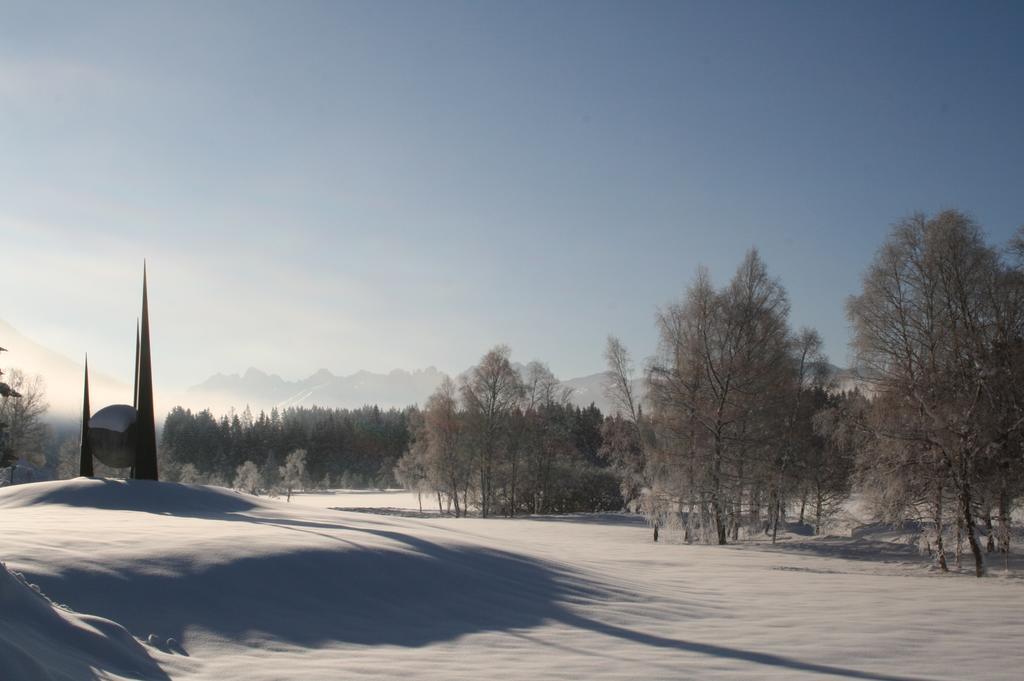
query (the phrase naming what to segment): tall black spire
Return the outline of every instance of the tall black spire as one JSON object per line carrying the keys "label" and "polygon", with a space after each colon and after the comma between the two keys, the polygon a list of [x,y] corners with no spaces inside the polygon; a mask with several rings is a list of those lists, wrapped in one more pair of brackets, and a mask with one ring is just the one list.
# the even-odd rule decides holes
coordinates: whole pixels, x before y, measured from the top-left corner
{"label": "tall black spire", "polygon": [[[137,318],[136,339],[136,343],[135,364],[133,376],[134,377],[133,394],[133,407],[138,408],[139,382],[140,354],[140,341],[139,322]],[[145,272],[144,274],[144,289],[145,287]]]}
{"label": "tall black spire", "polygon": [[91,477],[94,475],[92,450],[89,440],[89,420],[91,415],[89,393],[88,359],[86,354],[85,360],[84,383],[83,408],[81,430],[80,459],[80,476]]}
{"label": "tall black spire", "polygon": [[134,477],[138,479],[158,480],[156,448],[155,419],[151,357],[146,268],[144,263],[143,291],[141,325],[138,361],[139,365],[137,399],[137,446],[134,470]]}

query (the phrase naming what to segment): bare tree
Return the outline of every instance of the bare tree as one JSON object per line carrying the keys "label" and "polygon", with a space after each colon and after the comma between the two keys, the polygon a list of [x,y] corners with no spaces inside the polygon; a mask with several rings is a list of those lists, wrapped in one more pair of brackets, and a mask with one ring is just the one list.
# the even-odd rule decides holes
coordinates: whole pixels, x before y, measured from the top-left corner
{"label": "bare tree", "polygon": [[756,250],[750,250],[727,288],[716,291],[706,270],[701,269],[682,303],[671,305],[659,315],[660,342],[658,355],[649,367],[648,382],[661,451],[677,453],[666,461],[678,469],[673,474],[689,488],[685,495],[708,520],[701,526],[712,528],[717,543],[726,544],[729,518],[738,523],[736,496],[735,476],[744,476],[743,463],[746,451],[765,440],[765,426],[771,419],[760,418],[773,411],[775,391],[792,367],[790,352],[792,346],[788,324],[789,302],[781,283],[771,277]]}
{"label": "bare tree", "polygon": [[456,517],[464,515],[467,509],[471,472],[471,464],[465,448],[463,435],[464,425],[458,407],[458,393],[455,383],[446,375],[438,387],[428,400],[423,414],[427,447],[427,462],[428,476],[437,491],[447,496],[454,507]]}
{"label": "bare tree", "polygon": [[999,252],[987,245],[979,227],[962,213],[948,210],[930,218],[919,213],[897,224],[864,276],[862,292],[848,301],[848,313],[855,329],[854,345],[860,363],[869,369],[875,392],[891,399],[878,404],[907,404],[904,420],[879,419],[879,435],[907,447],[936,462],[935,485],[938,489],[947,477],[955,492],[957,523],[966,533],[979,578],[984,572],[983,558],[976,536],[976,488],[993,462],[992,458],[1018,436],[1024,421],[1015,389],[1007,385],[1018,361],[1021,338],[1021,279],[1008,269]]}
{"label": "bare tree", "polygon": [[635,376],[635,369],[628,350],[617,337],[609,335],[604,356],[607,364],[605,387],[606,396],[611,400],[614,409],[623,416],[635,424],[639,423],[640,402],[634,390]]}
{"label": "bare tree", "polygon": [[[647,458],[645,452],[645,433],[650,433],[643,423],[643,412],[639,397],[635,392],[636,378],[634,364],[627,349],[618,338],[610,335],[607,340],[605,358],[607,366],[604,390],[616,413],[607,418],[602,428],[603,443],[601,448],[602,456],[610,462],[621,478],[620,490],[626,503],[629,504],[639,498],[644,488],[650,489],[650,481],[647,475]],[[657,520],[651,521],[657,528]]]}
{"label": "bare tree", "polygon": [[510,349],[500,344],[484,355],[479,364],[472,368],[462,382],[461,391],[467,417],[467,428],[479,483],[481,516],[487,517],[492,508],[494,499],[495,465],[502,447],[507,445],[509,418],[523,393],[522,383],[518,374],[509,361]]}
{"label": "bare tree", "polygon": [[4,396],[0,401],[0,424],[4,424],[0,457],[0,468],[14,466],[18,460],[28,460],[38,465],[44,463],[43,448],[48,432],[47,426],[42,419],[49,407],[45,399],[45,388],[43,380],[40,376],[29,376],[20,370],[14,369],[4,376],[5,384],[12,396]]}

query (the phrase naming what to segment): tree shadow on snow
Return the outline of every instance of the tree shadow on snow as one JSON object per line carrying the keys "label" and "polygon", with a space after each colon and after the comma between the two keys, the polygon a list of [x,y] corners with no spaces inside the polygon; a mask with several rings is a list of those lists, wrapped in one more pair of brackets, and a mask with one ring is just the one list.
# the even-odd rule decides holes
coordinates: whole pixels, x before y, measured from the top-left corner
{"label": "tree shadow on snow", "polygon": [[836,666],[806,662],[786,656],[759,652],[726,646],[675,639],[649,634],[581,617],[571,617],[564,622],[610,636],[635,642],[644,645],[665,648],[762,665],[790,669],[794,671],[845,678],[875,681],[927,681],[922,678],[871,672]]}
{"label": "tree shadow on snow", "polygon": [[[564,567],[511,553],[470,545],[440,544],[368,520],[357,525],[269,516],[264,508],[255,515],[239,513],[254,507],[242,496],[217,493],[202,505],[181,507],[170,497],[165,505],[151,501],[143,507],[147,512],[251,523],[318,535],[331,543],[264,555],[235,557],[224,563],[199,564],[178,556],[157,557],[120,571],[67,568],[60,574],[34,576],[49,595],[79,610],[112,619],[143,639],[152,633],[163,639],[187,640],[189,630],[200,629],[228,639],[257,641],[270,639],[307,647],[336,643],[419,647],[479,632],[525,630],[553,621],[642,645],[836,677],[882,681],[907,681],[911,678],[811,663],[784,656],[654,635],[584,617],[574,605],[628,600],[634,596],[626,591],[597,582]],[[689,610],[680,605],[679,617],[695,619],[701,615],[699,603]],[[360,542],[360,533],[385,539],[389,542]]]}
{"label": "tree shadow on snow", "polygon": [[[108,570],[66,569],[57,577],[36,576],[47,593],[79,610],[113,619],[141,638],[151,633],[181,640],[193,626],[230,639],[264,636],[302,646],[314,646],[332,642],[421,646],[481,631],[527,628],[568,615],[567,604],[601,597],[602,590],[553,567],[514,554],[471,546],[442,545],[399,532],[294,521],[235,517],[240,520],[320,535],[337,543],[337,548],[327,546],[235,558],[223,564],[191,565],[181,559],[155,560],[117,572]],[[362,531],[397,542],[393,545],[362,545],[352,534],[328,535],[325,529]]]}
{"label": "tree shadow on snow", "polygon": [[823,537],[805,541],[792,541],[773,545],[759,544],[755,547],[760,550],[782,553],[793,553],[830,558],[882,563],[920,564],[925,566],[928,562],[928,557],[921,554],[916,546],[900,543],[862,538],[834,537]]}

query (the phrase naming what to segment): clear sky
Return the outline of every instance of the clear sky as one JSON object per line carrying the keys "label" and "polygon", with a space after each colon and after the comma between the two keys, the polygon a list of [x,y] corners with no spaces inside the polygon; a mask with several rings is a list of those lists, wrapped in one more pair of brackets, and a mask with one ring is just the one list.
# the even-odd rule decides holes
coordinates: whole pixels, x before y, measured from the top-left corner
{"label": "clear sky", "polygon": [[518,360],[543,359],[564,379],[601,370],[605,336],[615,332],[641,360],[655,349],[654,311],[681,295],[701,262],[723,283],[754,244],[791,293],[793,324],[817,326],[835,363],[846,363],[848,332],[842,305],[892,222],[914,211],[959,207],[981,222],[993,240],[1004,241],[1024,220],[1024,2],[797,2],[249,2],[0,3],[0,318],[40,342],[73,358],[88,350],[94,367],[129,382],[142,259],[149,261],[156,380],[175,389],[252,365],[295,379],[324,366],[337,373],[430,366],[460,372],[496,343],[507,342]]}

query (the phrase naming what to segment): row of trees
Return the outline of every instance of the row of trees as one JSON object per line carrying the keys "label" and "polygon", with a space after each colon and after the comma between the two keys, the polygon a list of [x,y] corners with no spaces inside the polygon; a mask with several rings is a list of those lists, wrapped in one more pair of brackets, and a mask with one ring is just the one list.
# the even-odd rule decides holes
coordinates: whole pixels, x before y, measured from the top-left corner
{"label": "row of trees", "polygon": [[916,215],[896,225],[864,276],[862,291],[847,302],[861,387],[845,394],[833,386],[817,332],[790,328],[788,294],[755,251],[750,251],[727,286],[716,287],[702,268],[682,299],[658,314],[659,347],[643,373],[647,393],[641,407],[629,353],[615,337],[608,340],[608,394],[616,401],[617,415],[604,423],[604,451],[621,476],[624,497],[641,500],[654,525],[680,523],[688,538],[724,543],[746,531],[768,532],[774,538],[786,514],[812,519],[816,530],[856,487],[880,517],[891,521],[924,520],[932,526],[928,542],[942,570],[947,568],[944,538],[950,525],[970,547],[977,575],[983,575],[984,559],[978,536],[980,520],[989,551],[1009,552],[1011,512],[1024,487],[1024,235],[1001,249],[988,245],[979,227],[961,212],[947,211],[933,217]]}
{"label": "row of trees", "polygon": [[508,348],[502,346],[489,352],[458,386],[447,378],[423,408],[383,411],[374,406],[354,410],[298,407],[253,416],[249,410],[216,418],[207,410],[196,412],[176,406],[167,416],[161,436],[161,466],[165,479],[232,486],[253,493],[288,493],[281,481],[295,451],[303,454],[301,477],[291,483],[290,488],[369,487],[384,488],[402,485],[437,497],[443,510],[462,516],[472,509],[483,515],[617,509],[622,505],[617,476],[601,457],[603,415],[594,405],[583,410],[569,403],[569,395],[545,366],[533,362],[522,373],[510,363]]}
{"label": "row of trees", "polygon": [[248,408],[241,413],[232,413],[216,418],[207,410],[196,412],[176,406],[166,417],[161,437],[161,468],[166,479],[176,480],[187,470],[190,480],[230,485],[236,476],[238,467],[250,462],[260,470],[276,471],[289,453],[299,450],[306,452],[305,475],[318,486],[365,487],[391,488],[397,484],[393,472],[395,464],[408,448],[410,409],[384,411],[374,405],[353,410],[312,407],[296,407],[253,415]]}
{"label": "row of trees", "polygon": [[[232,486],[236,489],[255,495],[262,493],[272,496],[285,495],[288,502],[295,490],[307,489],[311,486],[306,470],[306,450],[299,449],[288,453],[284,465],[275,468],[271,463],[261,468],[250,460],[237,467],[235,476]],[[195,471],[191,464],[186,464],[179,481],[186,483],[199,482],[192,479]],[[329,481],[325,487],[329,487]]]}
{"label": "row of trees", "polygon": [[936,557],[942,570],[947,569],[943,540],[944,528],[951,524],[970,547],[978,577],[984,573],[984,559],[977,531],[980,518],[988,533],[987,551],[1009,552],[1011,508],[1024,489],[1024,290],[1024,230],[1003,249],[988,244],[979,226],[959,211],[945,211],[933,217],[916,215],[897,224],[864,276],[863,289],[847,303],[858,360],[865,369],[874,395],[870,404],[847,412],[847,418],[869,437],[858,450],[862,487],[874,497],[876,507],[889,518],[918,517],[932,521]]}
{"label": "row of trees", "polygon": [[656,525],[682,524],[687,538],[721,543],[738,539],[742,531],[768,531],[774,540],[787,509],[798,505],[801,523],[809,505],[817,529],[849,492],[853,454],[841,436],[842,427],[832,415],[846,402],[860,398],[827,391],[829,374],[819,335],[811,329],[792,330],[788,322],[789,304],[784,287],[769,274],[758,252],[750,250],[728,286],[716,287],[705,269],[701,269],[683,299],[658,313],[659,347],[646,370],[648,412],[644,412],[634,391],[633,363],[621,342],[610,337],[607,349],[609,391],[618,406],[618,417],[607,424],[608,453],[623,477],[623,492],[630,497],[641,497],[647,512]]}
{"label": "row of trees", "polygon": [[570,404],[571,390],[564,387],[544,364],[532,361],[521,373],[510,361],[510,349],[500,345],[490,351],[457,383],[446,377],[421,411],[415,411],[411,424],[413,441],[408,452],[399,462],[395,474],[406,487],[435,496],[439,507],[463,516],[469,508],[477,508],[483,517],[500,514],[510,517],[522,513],[548,513],[618,509],[623,505],[617,476],[601,455],[603,416],[594,405],[584,410]]}

